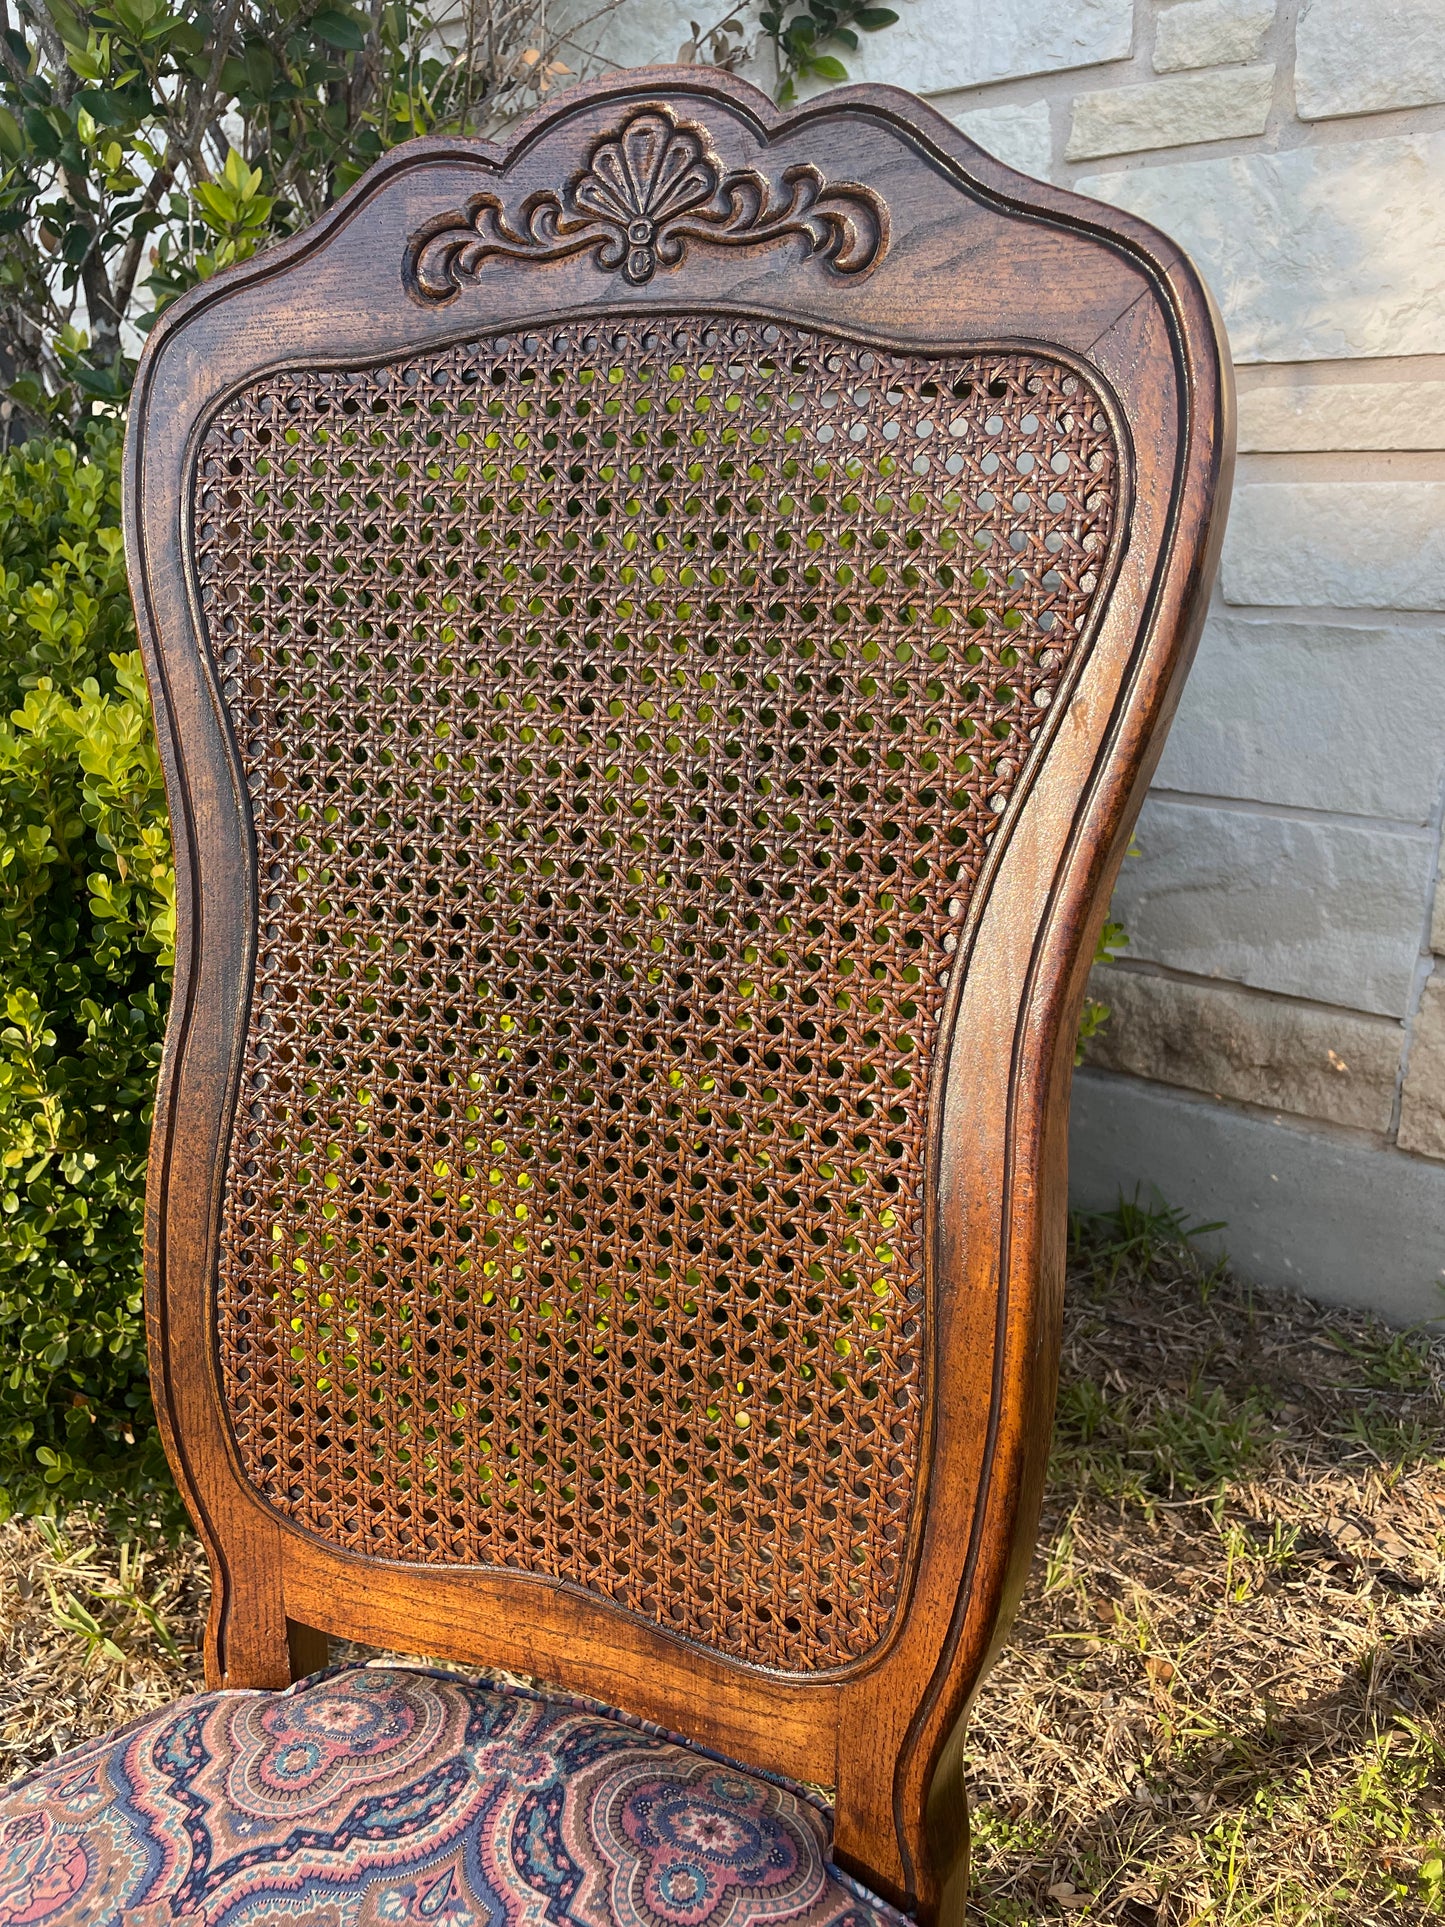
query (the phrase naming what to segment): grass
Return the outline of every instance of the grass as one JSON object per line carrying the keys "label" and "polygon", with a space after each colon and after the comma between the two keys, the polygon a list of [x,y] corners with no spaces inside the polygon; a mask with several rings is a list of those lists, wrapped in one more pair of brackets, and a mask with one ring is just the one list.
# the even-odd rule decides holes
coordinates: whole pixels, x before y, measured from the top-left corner
{"label": "grass", "polygon": [[[971,1732],[977,1927],[1028,1927],[1064,1920],[1135,1927],[1390,1927],[1445,1918],[1445,1347],[1361,1316],[1250,1290],[1193,1250],[1176,1215],[1126,1206],[1075,1226],[1055,1461],[1034,1575],[1009,1647],[980,1692]],[[73,1521],[67,1530],[21,1522],[0,1530],[0,1778],[171,1699],[196,1681],[206,1574],[195,1548],[122,1548]]]}
{"label": "grass", "polygon": [[1142,1927],[1287,1923],[1294,1927],[1372,1927],[1445,1918],[1445,1349],[1422,1334],[1393,1332],[1364,1317],[1251,1291],[1192,1250],[1177,1216],[1127,1206],[1109,1218],[1076,1223],[1054,1464],[1035,1573],[1009,1648],[980,1693],[973,1722],[976,1918],[997,1927],[1066,1919]]}

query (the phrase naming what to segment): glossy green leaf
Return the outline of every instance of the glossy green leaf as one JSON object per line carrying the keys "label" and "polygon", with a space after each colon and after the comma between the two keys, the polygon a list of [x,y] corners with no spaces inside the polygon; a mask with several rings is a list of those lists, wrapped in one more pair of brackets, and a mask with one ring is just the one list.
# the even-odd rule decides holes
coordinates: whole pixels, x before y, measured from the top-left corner
{"label": "glossy green leaf", "polygon": [[23,124],[25,135],[36,155],[43,160],[53,160],[59,156],[61,149],[61,139],[59,133],[47,115],[36,108],[28,108],[23,115]]}
{"label": "glossy green leaf", "polygon": [[320,39],[331,46],[348,51],[360,51],[365,45],[366,36],[363,25],[351,14],[335,7],[324,7],[311,17],[309,24],[311,31]]}

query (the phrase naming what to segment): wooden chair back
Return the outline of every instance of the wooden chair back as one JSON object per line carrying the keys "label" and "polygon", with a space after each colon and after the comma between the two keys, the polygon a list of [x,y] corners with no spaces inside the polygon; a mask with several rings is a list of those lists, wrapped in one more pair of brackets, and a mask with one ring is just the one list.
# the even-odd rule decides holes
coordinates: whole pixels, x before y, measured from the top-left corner
{"label": "wooden chair back", "polygon": [[839,1859],[903,1906],[957,1913],[967,1857],[956,1735],[1028,1563],[1048,1443],[1060,1320],[1071,1043],[1094,935],[1195,640],[1222,518],[1232,435],[1218,329],[1189,263],[1141,223],[1015,175],[905,94],[852,87],[785,114],[725,75],[648,69],[570,92],[503,146],[437,137],[393,151],[306,234],[192,292],[156,327],[137,385],[128,454],[128,552],[172,802],[182,928],[150,1186],[148,1269],[153,1381],[173,1463],[216,1573],[207,1662],[214,1681],[276,1687],[323,1657],[327,1635],[516,1669],[651,1717],[744,1761],[833,1787]]}

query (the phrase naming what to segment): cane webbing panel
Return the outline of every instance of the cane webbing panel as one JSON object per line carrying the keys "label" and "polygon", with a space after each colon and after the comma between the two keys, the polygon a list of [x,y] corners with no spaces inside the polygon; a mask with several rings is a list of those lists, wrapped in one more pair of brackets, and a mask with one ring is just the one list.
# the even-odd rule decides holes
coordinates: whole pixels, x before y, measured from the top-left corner
{"label": "cane webbing panel", "polygon": [[918,1482],[928,1326],[923,1225],[928,1084],[956,931],[1022,765],[1082,632],[1117,501],[1116,449],[1101,404],[1074,373],[1039,355],[895,356],[781,324],[650,317],[475,341],[373,370],[274,374],[228,401],[203,440],[194,513],[200,593],[255,821],[259,905],[254,994],[229,1162],[216,1309],[221,1376],[245,1473],[276,1510],[334,1544],[394,1559],[499,1565],[567,1579],[734,1656],[809,1671],[866,1655],[896,1612]]}

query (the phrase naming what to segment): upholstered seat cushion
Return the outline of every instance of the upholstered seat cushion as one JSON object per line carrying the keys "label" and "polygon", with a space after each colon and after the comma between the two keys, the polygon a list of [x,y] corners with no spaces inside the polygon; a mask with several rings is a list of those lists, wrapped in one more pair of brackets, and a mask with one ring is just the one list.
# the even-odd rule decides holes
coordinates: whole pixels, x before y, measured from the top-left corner
{"label": "upholstered seat cushion", "polygon": [[414,1922],[449,1927],[564,1927],[752,1927],[763,1922],[823,1927],[900,1927],[903,1918],[830,1864],[828,1809],[804,1790],[738,1767],[646,1724],[583,1702],[437,1672],[377,1664],[333,1669],[280,1693],[201,1693],[112,1737],[82,1747],[0,1794],[0,1927],[157,1927],[177,1921],[207,1927],[377,1927]]}

